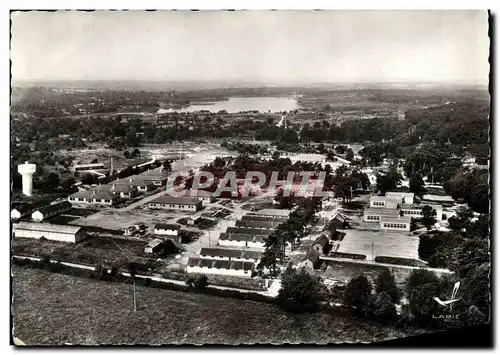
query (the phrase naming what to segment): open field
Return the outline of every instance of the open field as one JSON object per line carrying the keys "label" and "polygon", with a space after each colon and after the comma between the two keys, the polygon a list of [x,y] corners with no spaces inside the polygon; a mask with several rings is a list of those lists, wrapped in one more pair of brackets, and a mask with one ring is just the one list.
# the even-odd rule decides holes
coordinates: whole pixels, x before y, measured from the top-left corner
{"label": "open field", "polygon": [[346,233],[342,241],[338,242],[339,246],[336,251],[344,253],[365,254],[368,260],[372,260],[377,256],[388,256],[414,259],[418,259],[418,252],[419,238],[414,236],[409,235],[409,232],[388,231],[371,231],[351,229],[347,229],[342,232]]}
{"label": "open field", "polygon": [[144,248],[148,242],[144,240],[131,240],[119,238],[99,237],[89,237],[81,242],[73,244],[47,240],[41,241],[37,239],[25,238],[14,238],[12,242],[12,253],[16,255],[40,257],[47,256],[54,260],[83,264],[92,266],[100,261],[105,266],[109,267],[113,265],[122,266],[129,262],[136,262],[144,265],[148,264],[152,265],[156,262],[157,258],[152,255],[144,253]]}
{"label": "open field", "polygon": [[288,314],[269,304],[197,294],[137,287],[138,311],[132,312],[132,293],[130,285],[100,282],[37,270],[27,269],[13,266],[13,300],[12,307],[14,334],[27,344],[61,345],[65,343],[92,345],[101,344],[250,344],[261,343],[315,343],[368,342],[379,341],[407,336],[404,332],[368,321],[360,321],[337,314],[320,313],[299,315]]}
{"label": "open field", "polygon": [[156,223],[175,223],[175,221],[181,218],[190,216],[193,213],[184,213],[180,211],[154,210],[150,210],[146,208],[142,209],[137,208],[132,210],[114,209],[107,209],[73,222],[74,225],[87,226],[94,226],[109,229],[120,230],[128,227],[136,223],[143,222],[147,227],[151,231]]}

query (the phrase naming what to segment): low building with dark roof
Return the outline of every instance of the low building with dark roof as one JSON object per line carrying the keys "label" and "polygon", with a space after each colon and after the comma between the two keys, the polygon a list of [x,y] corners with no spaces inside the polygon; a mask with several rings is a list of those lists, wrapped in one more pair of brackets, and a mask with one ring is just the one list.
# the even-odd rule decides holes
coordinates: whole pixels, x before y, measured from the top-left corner
{"label": "low building with dark roof", "polygon": [[191,191],[187,191],[186,193],[186,197],[190,197],[196,200],[202,201],[203,202],[210,203],[214,202],[216,198],[215,198],[213,193],[209,191],[201,190],[197,190],[195,195],[193,196],[191,196]]}
{"label": "low building with dark roof", "polygon": [[109,191],[109,189],[103,188],[95,188],[95,189],[80,191],[73,194],[68,197],[68,201],[72,204],[95,205],[102,205],[111,206],[117,204],[120,200],[120,196],[114,194]]}
{"label": "low building with dark roof", "polygon": [[307,267],[311,269],[318,269],[321,264],[320,254],[314,250],[309,250],[306,255],[305,259],[303,263],[305,267]]}
{"label": "low building with dark roof", "polygon": [[220,233],[219,240],[219,245],[226,247],[246,247],[255,248],[261,250],[265,249],[265,240],[268,236],[250,234],[232,233]]}
{"label": "low building with dark roof", "polygon": [[56,203],[44,206],[38,209],[31,214],[32,220],[39,222],[43,221],[43,220],[62,213],[70,211],[72,209],[72,205],[67,200],[62,202]]}
{"label": "low building with dark roof", "polygon": [[263,229],[259,229],[242,227],[228,227],[226,230],[227,233],[242,234],[247,234],[265,236],[269,236],[272,232],[273,231]]}
{"label": "low building with dark roof", "polygon": [[86,230],[82,227],[78,226],[62,225],[58,225],[46,223],[28,222],[22,222],[13,224],[14,237],[41,239],[42,238],[49,240],[74,243],[78,242],[86,238],[87,236]]}
{"label": "low building with dark roof", "polygon": [[31,203],[29,203],[24,204],[13,204],[13,208],[11,211],[11,219],[13,220],[17,220],[23,217],[28,216],[38,208],[41,207]]}
{"label": "low building with dark roof", "polygon": [[191,211],[195,212],[200,210],[202,207],[202,201],[199,201],[192,198],[186,197],[180,197],[162,196],[148,203],[148,207],[154,209],[180,210],[181,211]]}
{"label": "low building with dark roof", "polygon": [[224,259],[227,260],[234,261],[259,262],[262,256],[262,252],[254,250],[244,249],[237,249],[215,248],[202,248],[199,254],[201,258],[220,260]]}
{"label": "low building with dark roof", "polygon": [[325,254],[327,251],[328,246],[329,248],[329,239],[326,235],[322,234],[317,238],[313,244],[312,243],[311,249],[320,254]]}
{"label": "low building with dark roof", "polygon": [[240,261],[220,260],[210,259],[204,258],[192,257],[188,260],[187,269],[187,273],[194,273],[218,275],[222,275],[239,277],[250,278],[255,270],[255,262],[249,262]]}
{"label": "low building with dark roof", "polygon": [[155,239],[149,243],[148,244],[145,248],[144,251],[145,253],[152,254],[159,252],[163,247],[163,240],[159,239]]}
{"label": "low building with dark roof", "polygon": [[283,223],[283,221],[261,220],[250,220],[246,219],[248,220],[240,220],[236,221],[235,226],[238,227],[254,228],[261,229],[269,229],[273,230]]}

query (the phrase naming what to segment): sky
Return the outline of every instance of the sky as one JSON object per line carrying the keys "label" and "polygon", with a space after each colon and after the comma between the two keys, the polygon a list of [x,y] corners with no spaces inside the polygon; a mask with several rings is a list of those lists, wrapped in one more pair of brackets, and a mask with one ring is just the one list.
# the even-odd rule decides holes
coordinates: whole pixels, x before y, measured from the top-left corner
{"label": "sky", "polygon": [[132,80],[185,81],[245,81],[272,84],[327,82],[450,81],[488,82],[489,64],[488,16],[486,11],[358,11],[193,11],[65,12],[17,12],[11,14],[11,49],[12,75],[14,80]]}

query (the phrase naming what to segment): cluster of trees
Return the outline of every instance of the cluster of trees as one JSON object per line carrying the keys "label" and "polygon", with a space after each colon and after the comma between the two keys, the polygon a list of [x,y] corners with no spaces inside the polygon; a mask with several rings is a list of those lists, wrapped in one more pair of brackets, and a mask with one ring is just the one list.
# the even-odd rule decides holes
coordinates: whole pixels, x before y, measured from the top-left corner
{"label": "cluster of trees", "polygon": [[421,259],[427,261],[431,267],[447,268],[454,271],[463,286],[462,306],[476,308],[483,316],[487,317],[490,311],[489,300],[489,286],[490,254],[489,241],[490,231],[489,214],[482,214],[475,218],[473,212],[470,208],[462,207],[457,212],[457,216],[449,218],[449,226],[451,230],[447,232],[434,231],[421,235],[418,252]]}
{"label": "cluster of trees", "polygon": [[397,286],[395,282],[394,276],[389,269],[384,269],[378,276],[375,282],[374,288],[367,277],[363,275],[357,276],[350,280],[345,289],[343,299],[344,305],[352,307],[357,315],[374,319],[382,323],[386,324],[397,321],[398,317],[395,305],[399,303],[402,297],[403,293]]}
{"label": "cluster of trees", "polygon": [[269,154],[269,151],[266,146],[265,146],[261,144],[250,144],[237,142],[231,143],[225,141],[221,143],[221,146],[228,149],[229,150],[238,152],[240,154],[251,154],[253,155],[258,154],[262,155],[267,154]]}
{"label": "cluster of trees", "polygon": [[265,250],[262,258],[257,267],[259,271],[268,268],[271,272],[275,276],[277,272],[277,266],[284,261],[285,255],[285,248],[288,243],[293,247],[307,234],[311,227],[317,222],[317,218],[316,214],[321,210],[322,199],[313,197],[311,198],[304,198],[299,200],[295,209],[290,214],[288,220],[277,227],[266,240],[265,245]]}

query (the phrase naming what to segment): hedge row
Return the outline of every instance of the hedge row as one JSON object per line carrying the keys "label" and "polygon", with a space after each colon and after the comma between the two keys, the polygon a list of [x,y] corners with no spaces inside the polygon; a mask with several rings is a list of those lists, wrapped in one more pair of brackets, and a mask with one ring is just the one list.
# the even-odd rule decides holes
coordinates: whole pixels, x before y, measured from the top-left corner
{"label": "hedge row", "polygon": [[423,262],[415,259],[400,258],[396,257],[381,256],[378,256],[374,258],[375,262],[391,264],[397,265],[412,266],[418,267],[427,265]]}
{"label": "hedge row", "polygon": [[330,256],[342,258],[346,258],[360,260],[366,260],[366,255],[350,253],[334,252],[333,252],[329,254],[331,255]]}

